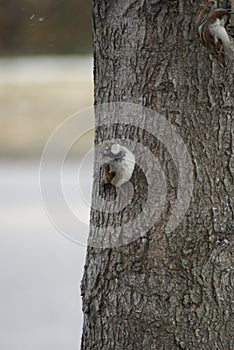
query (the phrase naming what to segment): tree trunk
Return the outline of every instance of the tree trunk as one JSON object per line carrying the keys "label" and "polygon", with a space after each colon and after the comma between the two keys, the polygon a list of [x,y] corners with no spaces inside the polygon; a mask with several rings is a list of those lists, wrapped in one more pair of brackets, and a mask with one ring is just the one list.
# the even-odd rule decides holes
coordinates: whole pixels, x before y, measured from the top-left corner
{"label": "tree trunk", "polygon": [[[225,350],[234,349],[233,288],[233,263],[232,256],[234,227],[233,220],[234,207],[233,203],[234,189],[233,184],[234,166],[233,108],[234,104],[233,63],[224,68],[210,56],[208,52],[200,43],[195,33],[194,18],[201,1],[113,0],[93,0],[94,37],[94,53],[95,105],[111,102],[129,102],[162,111],[168,122],[173,125],[187,147],[193,166],[194,186],[189,208],[180,224],[171,232],[166,231],[166,224],[171,214],[172,203],[176,196],[179,180],[172,157],[161,141],[145,137],[144,133],[134,132],[129,124],[118,132],[118,125],[102,132],[98,127],[96,131],[96,144],[107,138],[123,136],[143,143],[156,155],[165,174],[167,190],[166,204],[159,220],[146,234],[123,246],[102,247],[88,247],[82,287],[84,318],[82,350],[150,349]],[[105,223],[106,217],[92,210],[90,223],[96,227],[90,234],[98,233],[101,219]],[[144,202],[143,191],[138,187],[140,201]],[[136,169],[135,181],[141,176],[140,169]],[[94,197],[97,190],[94,183]]]}

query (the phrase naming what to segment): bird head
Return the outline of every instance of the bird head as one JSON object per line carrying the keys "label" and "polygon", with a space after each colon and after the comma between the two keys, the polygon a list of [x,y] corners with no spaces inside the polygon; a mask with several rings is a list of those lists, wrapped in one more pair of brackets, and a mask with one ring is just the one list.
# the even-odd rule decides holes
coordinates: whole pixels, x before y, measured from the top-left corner
{"label": "bird head", "polygon": [[125,156],[126,152],[125,153],[124,147],[116,143],[109,141],[107,142],[106,142],[102,151],[102,155],[107,158],[112,159],[121,159]]}

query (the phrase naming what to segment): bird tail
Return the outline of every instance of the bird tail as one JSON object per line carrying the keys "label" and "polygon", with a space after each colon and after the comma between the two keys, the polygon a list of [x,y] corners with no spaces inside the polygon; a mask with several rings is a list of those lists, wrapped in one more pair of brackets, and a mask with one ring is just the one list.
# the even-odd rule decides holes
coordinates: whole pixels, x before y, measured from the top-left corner
{"label": "bird tail", "polygon": [[224,50],[225,56],[226,56],[228,60],[234,60],[234,43],[230,38],[230,43],[228,45],[224,45]]}

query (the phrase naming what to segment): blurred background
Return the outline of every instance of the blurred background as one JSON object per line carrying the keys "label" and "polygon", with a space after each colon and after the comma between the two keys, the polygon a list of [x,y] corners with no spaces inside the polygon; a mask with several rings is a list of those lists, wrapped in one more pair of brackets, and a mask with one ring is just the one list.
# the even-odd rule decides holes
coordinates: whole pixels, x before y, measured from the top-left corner
{"label": "blurred background", "polygon": [[[39,168],[42,151],[50,135],[58,125],[71,115],[93,105],[91,14],[91,0],[49,0],[45,1],[33,0],[0,0],[0,104],[1,108],[0,121],[0,282],[0,348],[5,350],[22,349],[46,350],[79,349],[82,326],[82,317],[80,293],[80,283],[83,271],[86,248],[64,237],[51,223],[44,210],[41,198],[39,182]],[[70,160],[71,172],[78,167],[91,146],[93,137],[90,132],[82,141]],[[86,172],[82,171],[84,191],[90,194],[92,182],[91,162],[85,165]],[[76,199],[77,194],[67,172],[67,184]],[[78,210],[87,216],[87,208],[80,200]],[[86,122],[85,118],[80,118],[80,127],[84,127]]]}

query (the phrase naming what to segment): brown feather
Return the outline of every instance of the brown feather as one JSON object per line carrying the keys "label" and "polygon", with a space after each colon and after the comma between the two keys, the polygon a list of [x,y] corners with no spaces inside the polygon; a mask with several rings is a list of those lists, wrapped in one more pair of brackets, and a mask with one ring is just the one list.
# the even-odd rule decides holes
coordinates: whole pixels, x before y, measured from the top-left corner
{"label": "brown feather", "polygon": [[104,163],[104,174],[105,182],[107,183],[111,183],[111,181],[116,174],[115,172],[111,171],[110,166],[108,163]]}

